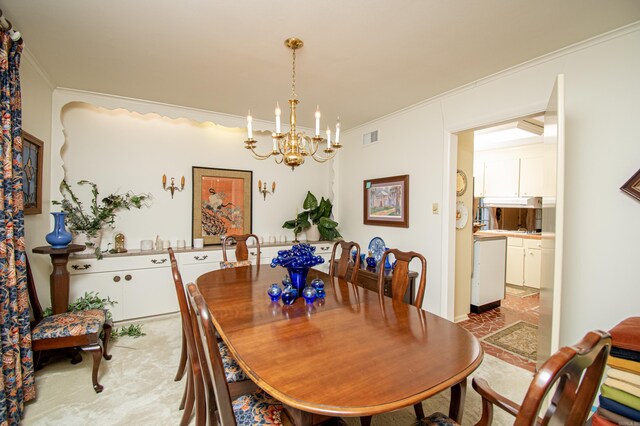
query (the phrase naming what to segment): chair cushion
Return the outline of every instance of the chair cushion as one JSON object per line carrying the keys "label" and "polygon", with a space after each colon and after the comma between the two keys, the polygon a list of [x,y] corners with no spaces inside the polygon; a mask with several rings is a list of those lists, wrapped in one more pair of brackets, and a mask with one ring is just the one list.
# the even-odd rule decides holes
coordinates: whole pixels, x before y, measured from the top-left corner
{"label": "chair cushion", "polygon": [[38,340],[94,334],[99,332],[105,321],[105,311],[100,309],[90,310],[57,314],[46,317],[32,329],[32,340]]}
{"label": "chair cushion", "polygon": [[418,423],[418,425],[423,426],[459,426],[457,423],[444,414],[439,412],[436,412],[427,417],[421,419]]}
{"label": "chair cushion", "polygon": [[255,392],[257,393],[242,395],[233,401],[233,409],[237,424],[239,426],[270,425],[282,425],[281,414],[283,407],[281,403],[262,391]]}
{"label": "chair cushion", "polygon": [[245,380],[249,379],[248,378],[245,373],[240,367],[235,359],[231,354],[228,348],[224,342],[218,342],[218,345],[222,360],[227,382],[229,383],[233,383]]}
{"label": "chair cushion", "polygon": [[249,266],[252,264],[250,260],[245,260],[241,261],[221,261],[220,264],[220,268],[223,269],[233,268],[243,266]]}

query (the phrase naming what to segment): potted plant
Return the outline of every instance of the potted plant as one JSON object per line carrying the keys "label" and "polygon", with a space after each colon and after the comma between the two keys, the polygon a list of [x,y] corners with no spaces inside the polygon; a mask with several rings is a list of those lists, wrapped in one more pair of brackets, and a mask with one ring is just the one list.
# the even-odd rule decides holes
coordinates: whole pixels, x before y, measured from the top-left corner
{"label": "potted plant", "polygon": [[77,181],[77,185],[89,185],[92,189],[92,197],[90,207],[87,209],[74,193],[67,181],[63,180],[60,185],[60,191],[63,197],[63,201],[53,201],[53,205],[60,205],[62,211],[66,213],[66,223],[74,238],[74,242],[78,244],[85,244],[87,248],[86,252],[95,254],[97,258],[101,259],[100,244],[103,227],[113,227],[117,213],[124,209],[129,210],[133,208],[139,209],[151,199],[151,194],[136,194],[129,192],[122,194],[111,194],[98,201],[99,192],[96,184],[86,180]]}
{"label": "potted plant", "polygon": [[[297,236],[303,230],[307,230],[307,240],[316,241],[321,238],[327,241],[331,241],[341,236],[337,229],[338,223],[334,221],[330,218],[333,206],[331,201],[322,197],[319,203],[316,197],[309,190],[302,205],[305,210],[297,214],[296,218],[286,221],[282,227],[286,229],[292,229],[295,235],[296,242]],[[317,227],[319,236],[310,235],[309,230]]]}

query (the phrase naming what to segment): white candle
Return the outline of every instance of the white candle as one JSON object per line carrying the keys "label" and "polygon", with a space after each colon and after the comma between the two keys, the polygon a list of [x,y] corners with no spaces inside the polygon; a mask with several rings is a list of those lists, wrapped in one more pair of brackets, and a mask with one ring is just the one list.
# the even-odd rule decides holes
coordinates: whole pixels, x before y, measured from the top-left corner
{"label": "white candle", "polygon": [[281,110],[279,106],[279,103],[277,102],[275,111],[276,119],[276,133],[280,134],[281,132]]}
{"label": "white candle", "polygon": [[250,111],[251,110],[249,110],[247,118],[247,125],[248,139],[251,140],[252,138],[252,117]]}
{"label": "white candle", "polygon": [[273,141],[273,147],[272,151],[275,152],[278,150],[277,141],[276,137],[274,136],[277,134],[273,133],[272,135]]}
{"label": "white candle", "polygon": [[331,131],[328,126],[326,131],[327,139],[327,149],[331,149]]}
{"label": "white candle", "polygon": [[321,116],[319,108],[319,104],[315,113],[315,117],[316,129],[315,135],[318,136],[320,135],[320,120]]}
{"label": "white candle", "polygon": [[335,142],[335,144],[339,144],[340,136],[340,123],[339,116],[336,125]]}

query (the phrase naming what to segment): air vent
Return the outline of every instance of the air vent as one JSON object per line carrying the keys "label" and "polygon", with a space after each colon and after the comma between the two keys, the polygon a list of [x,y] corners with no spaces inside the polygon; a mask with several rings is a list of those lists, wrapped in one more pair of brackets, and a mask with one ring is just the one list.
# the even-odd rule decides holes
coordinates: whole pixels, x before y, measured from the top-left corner
{"label": "air vent", "polygon": [[378,142],[378,130],[376,130],[371,132],[363,134],[363,145],[369,145]]}

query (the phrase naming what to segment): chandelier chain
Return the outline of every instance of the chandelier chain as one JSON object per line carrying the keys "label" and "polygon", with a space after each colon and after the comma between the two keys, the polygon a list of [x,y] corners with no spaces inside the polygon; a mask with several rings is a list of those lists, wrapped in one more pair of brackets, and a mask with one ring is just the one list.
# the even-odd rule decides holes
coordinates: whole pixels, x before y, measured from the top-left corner
{"label": "chandelier chain", "polygon": [[296,49],[292,49],[292,90],[291,95],[292,99],[296,99],[297,98],[295,86],[296,70]]}

